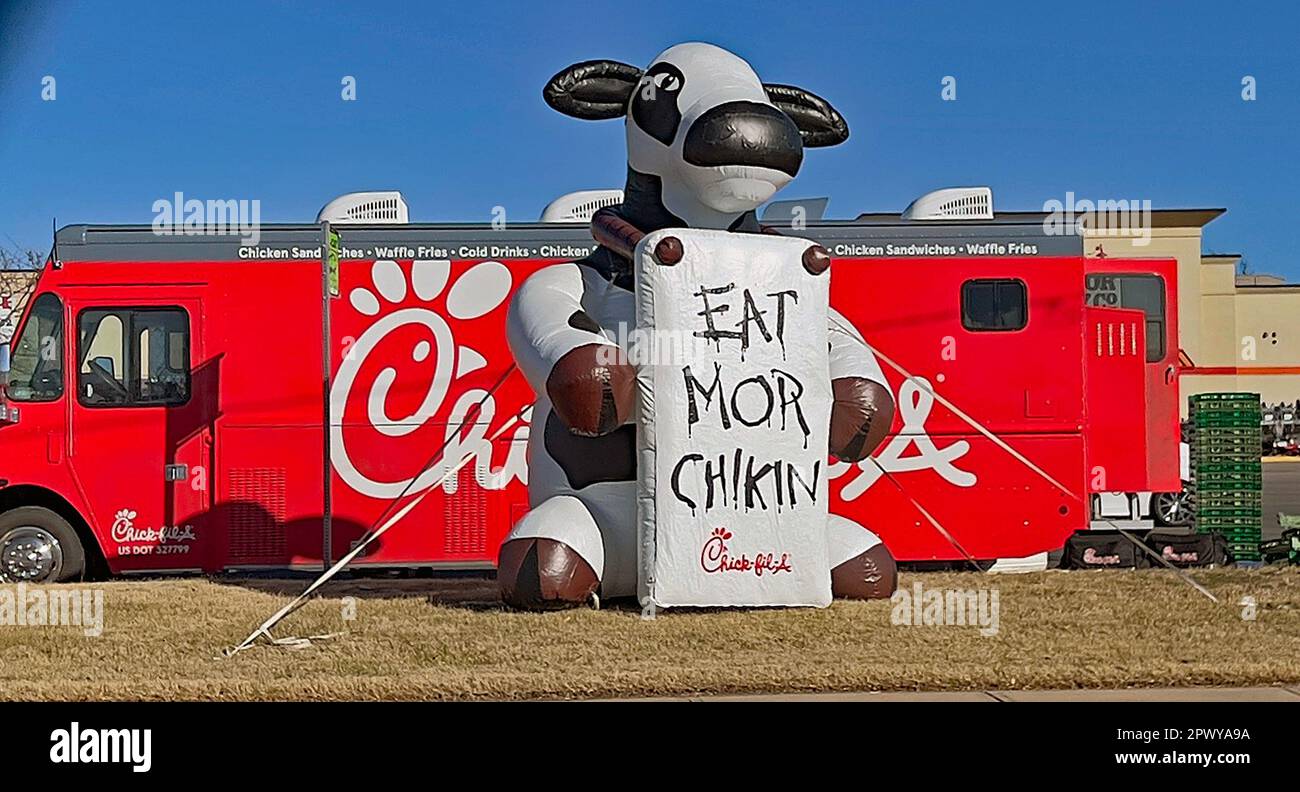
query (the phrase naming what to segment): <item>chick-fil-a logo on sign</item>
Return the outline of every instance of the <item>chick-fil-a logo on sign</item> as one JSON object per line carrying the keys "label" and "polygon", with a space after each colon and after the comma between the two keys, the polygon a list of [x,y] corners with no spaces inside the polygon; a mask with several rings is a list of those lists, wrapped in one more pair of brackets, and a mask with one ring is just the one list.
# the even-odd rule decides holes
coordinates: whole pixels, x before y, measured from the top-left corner
{"label": "chick-fil-a logo on sign", "polygon": [[701,567],[705,573],[751,572],[760,578],[765,574],[775,574],[792,571],[789,554],[772,552],[760,553],[751,558],[746,554],[735,556],[730,553],[727,543],[733,536],[732,532],[720,527],[714,529],[706,540],[701,552]]}

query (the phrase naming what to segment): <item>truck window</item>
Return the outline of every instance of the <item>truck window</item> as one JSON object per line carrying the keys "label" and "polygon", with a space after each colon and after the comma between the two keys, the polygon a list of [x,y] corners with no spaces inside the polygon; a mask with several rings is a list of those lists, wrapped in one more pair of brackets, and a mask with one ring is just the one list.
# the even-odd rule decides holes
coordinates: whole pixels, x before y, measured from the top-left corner
{"label": "truck window", "polygon": [[1017,279],[976,279],[963,282],[961,289],[961,307],[963,328],[974,331],[1012,331],[1024,328],[1027,323],[1027,290],[1024,282]]}
{"label": "truck window", "polygon": [[1088,306],[1133,309],[1141,309],[1146,317],[1146,362],[1157,362],[1164,359],[1166,352],[1165,282],[1161,276],[1151,274],[1094,273],[1086,276],[1085,302]]}
{"label": "truck window", "polygon": [[134,379],[136,403],[178,405],[189,400],[189,341],[188,316],[179,309],[135,312],[133,326],[137,345],[136,358],[140,361]]}
{"label": "truck window", "polygon": [[8,390],[10,400],[24,402],[54,401],[62,396],[64,386],[63,363],[63,306],[58,297],[51,293],[44,293],[34,300],[21,336],[13,348]]}
{"label": "truck window", "polygon": [[98,309],[82,311],[78,320],[79,342],[78,398],[82,404],[92,407],[113,406],[125,407],[179,405],[188,401],[190,384],[189,355],[189,323],[187,314],[181,309]]}

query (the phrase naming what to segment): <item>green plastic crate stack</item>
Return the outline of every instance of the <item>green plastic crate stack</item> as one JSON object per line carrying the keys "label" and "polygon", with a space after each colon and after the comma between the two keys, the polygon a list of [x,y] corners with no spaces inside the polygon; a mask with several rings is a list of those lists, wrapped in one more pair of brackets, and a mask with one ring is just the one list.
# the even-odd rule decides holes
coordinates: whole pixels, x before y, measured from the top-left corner
{"label": "green plastic crate stack", "polygon": [[1191,497],[1196,529],[1201,532],[1218,532],[1226,538],[1233,557],[1239,561],[1260,561],[1262,524],[1261,406],[1258,393],[1208,393],[1189,397]]}

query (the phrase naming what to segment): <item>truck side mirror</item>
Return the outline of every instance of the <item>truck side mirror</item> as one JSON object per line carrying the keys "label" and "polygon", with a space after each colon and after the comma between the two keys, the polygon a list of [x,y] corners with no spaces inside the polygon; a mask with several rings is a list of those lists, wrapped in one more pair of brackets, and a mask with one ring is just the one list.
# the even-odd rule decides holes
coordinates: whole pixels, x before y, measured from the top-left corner
{"label": "truck side mirror", "polygon": [[11,360],[11,348],[9,342],[0,343],[0,425],[16,423],[18,419],[18,410],[10,408],[8,401],[9,376]]}

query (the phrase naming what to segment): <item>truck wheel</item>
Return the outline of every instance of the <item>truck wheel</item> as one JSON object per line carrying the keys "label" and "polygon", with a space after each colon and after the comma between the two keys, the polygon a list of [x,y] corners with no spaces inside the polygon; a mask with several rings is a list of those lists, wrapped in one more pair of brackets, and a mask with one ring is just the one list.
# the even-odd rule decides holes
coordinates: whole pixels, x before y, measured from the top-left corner
{"label": "truck wheel", "polygon": [[74,528],[63,518],[49,509],[35,506],[25,506],[0,514],[0,583],[47,583],[67,581],[79,577],[85,566],[84,550]]}
{"label": "truck wheel", "polygon": [[1180,492],[1162,492],[1155,495],[1152,509],[1154,521],[1160,525],[1172,527],[1184,527],[1191,526],[1193,522],[1193,513],[1189,493],[1185,490]]}

